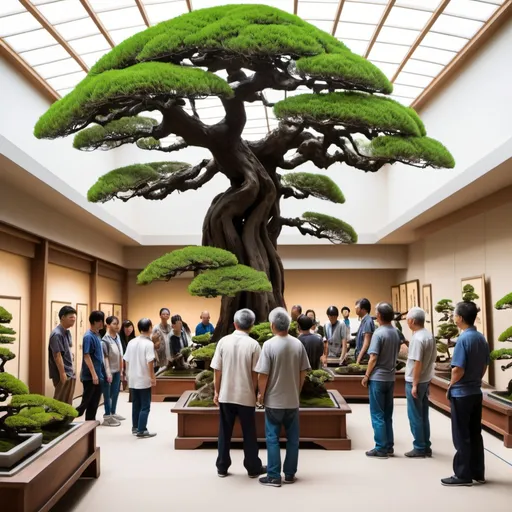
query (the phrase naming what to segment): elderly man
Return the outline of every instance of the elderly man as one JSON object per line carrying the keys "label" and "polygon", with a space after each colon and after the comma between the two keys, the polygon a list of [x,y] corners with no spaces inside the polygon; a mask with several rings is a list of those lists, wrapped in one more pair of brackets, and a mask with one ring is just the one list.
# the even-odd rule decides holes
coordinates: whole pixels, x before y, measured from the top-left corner
{"label": "elderly man", "polygon": [[413,449],[404,455],[410,458],[423,458],[432,456],[430,437],[429,412],[429,388],[437,355],[437,349],[435,340],[431,332],[425,328],[425,311],[418,307],[412,307],[407,314],[407,323],[413,334],[410,342],[405,373],[407,406],[408,417],[413,438]]}
{"label": "elderly man", "polygon": [[306,351],[303,344],[297,339],[288,334],[291,319],[285,308],[276,308],[268,315],[274,337],[264,343],[261,355],[256,368],[261,403],[265,404],[265,424],[268,462],[268,469],[267,476],[259,479],[262,485],[277,487],[281,487],[281,461],[279,440],[282,425],[286,432],[286,456],[283,467],[285,476],[284,482],[290,484],[295,482],[295,475],[297,471],[299,446],[299,397],[304,381],[306,373],[310,366]]}
{"label": "elderly man", "polygon": [[481,431],[482,405],[482,378],[487,370],[490,360],[489,346],[484,336],[476,330],[474,325],[479,310],[474,302],[459,302],[456,306],[454,312],[454,320],[458,328],[462,330],[453,352],[451,363],[452,371],[450,384],[447,393],[451,403],[451,417],[453,442],[456,450],[453,462],[454,476],[442,479],[441,483],[446,486],[471,486],[474,481],[481,484],[485,482],[484,446]]}
{"label": "elderly man", "polygon": [[401,346],[401,341],[397,330],[391,323],[394,317],[393,307],[388,303],[382,302],[376,306],[377,319],[380,326],[373,334],[368,352],[370,357],[367,369],[361,385],[369,387],[370,410],[375,442],[375,447],[371,450],[367,451],[366,455],[373,458],[386,459],[394,454],[394,438],[392,422],[393,408],[393,398],[397,357]]}
{"label": "elderly man", "polygon": [[210,322],[210,315],[208,311],[203,311],[200,316],[201,321],[196,327],[195,331],[195,335],[197,336],[209,333],[213,334],[215,328]]}
{"label": "elderly man", "polygon": [[230,335],[226,336],[219,341],[211,365],[214,370],[214,383],[215,389],[214,402],[220,407],[220,422],[218,446],[217,471],[219,477],[226,477],[231,463],[230,452],[231,438],[236,417],[239,418],[243,434],[244,464],[250,478],[255,478],[266,473],[266,468],[259,457],[255,421],[255,413],[257,382],[257,375],[255,370],[261,351],[259,343],[248,335],[255,322],[255,315],[250,309],[243,309],[236,312],[234,316],[235,331]]}

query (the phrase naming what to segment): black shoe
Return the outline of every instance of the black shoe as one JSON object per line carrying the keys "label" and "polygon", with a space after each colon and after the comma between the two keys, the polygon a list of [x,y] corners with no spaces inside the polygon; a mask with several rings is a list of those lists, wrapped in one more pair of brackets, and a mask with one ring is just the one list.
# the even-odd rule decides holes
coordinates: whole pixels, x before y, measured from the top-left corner
{"label": "black shoe", "polygon": [[252,473],[247,476],[250,476],[248,477],[253,479],[259,477],[259,476],[267,474],[267,467],[266,465],[262,465],[258,472],[253,474]]}
{"label": "black shoe", "polygon": [[366,452],[366,456],[369,457],[381,459],[388,459],[389,455],[385,452],[381,452],[375,449],[373,449],[371,450]]}
{"label": "black shoe", "polygon": [[150,433],[150,432],[146,430],[143,432],[138,432],[137,434],[137,438],[151,438],[156,436],[158,434],[154,433]]}
{"label": "black shoe", "polygon": [[131,431],[132,433],[132,435],[137,435],[138,433],[138,428],[136,427],[132,427]]}
{"label": "black shoe", "polygon": [[261,477],[259,480],[260,484],[267,486],[280,487],[281,487],[281,478],[273,478],[266,476],[265,477]]}
{"label": "black shoe", "polygon": [[394,457],[394,448],[388,448],[387,453],[389,458],[390,457]]}
{"label": "black shoe", "polygon": [[430,448],[426,449],[425,450],[425,456],[429,458],[431,458],[433,454],[432,449]]}
{"label": "black shoe", "polygon": [[477,483],[482,485],[486,483],[486,482],[485,478],[473,478],[473,481]]}
{"label": "black shoe", "polygon": [[473,481],[469,480],[461,479],[455,476],[450,477],[442,479],[441,481],[442,485],[447,486],[468,486],[468,487],[473,485]]}
{"label": "black shoe", "polygon": [[285,477],[283,481],[283,483],[288,484],[292,484],[296,482],[296,477],[293,475],[285,475]]}
{"label": "black shoe", "polygon": [[217,471],[217,473],[218,477],[223,478],[227,477],[228,476],[228,472],[227,471],[225,472]]}
{"label": "black shoe", "polygon": [[426,454],[425,452],[414,449],[410,451],[405,453],[405,457],[412,458],[426,458]]}

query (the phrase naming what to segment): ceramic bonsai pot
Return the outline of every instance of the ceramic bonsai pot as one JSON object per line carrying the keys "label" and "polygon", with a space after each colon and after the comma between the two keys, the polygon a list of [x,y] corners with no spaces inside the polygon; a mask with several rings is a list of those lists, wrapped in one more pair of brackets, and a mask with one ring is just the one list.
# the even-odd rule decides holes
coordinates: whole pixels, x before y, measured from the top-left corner
{"label": "ceramic bonsai pot", "polygon": [[37,450],[41,447],[43,439],[42,433],[34,433],[32,434],[20,434],[19,437],[25,440],[23,442],[15,446],[9,451],[0,453],[0,468],[4,469],[8,469],[12,467],[17,463]]}

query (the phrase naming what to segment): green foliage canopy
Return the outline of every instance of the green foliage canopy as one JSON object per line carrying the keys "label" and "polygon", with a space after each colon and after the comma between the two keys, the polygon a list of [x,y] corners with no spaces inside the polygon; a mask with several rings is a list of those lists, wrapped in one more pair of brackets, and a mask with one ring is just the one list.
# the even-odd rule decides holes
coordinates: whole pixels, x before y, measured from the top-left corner
{"label": "green foliage canopy", "polygon": [[495,309],[499,310],[508,309],[512,308],[512,293],[509,293],[495,303]]}
{"label": "green foliage canopy", "polygon": [[351,244],[357,242],[357,235],[354,229],[348,224],[334,217],[314,212],[306,212],[302,215],[302,219],[309,224],[326,235],[331,240],[339,241],[339,242]]}
{"label": "green foliage canopy", "polygon": [[503,332],[499,335],[498,340],[498,341],[503,342],[512,341],[512,327],[509,327]]}
{"label": "green foliage canopy", "polygon": [[3,323],[8,323],[12,321],[12,314],[7,311],[6,309],[1,306],[0,307],[0,324]]}
{"label": "green foliage canopy", "polygon": [[9,394],[16,395],[23,395],[28,393],[28,387],[20,380],[16,378],[12,375],[8,373],[2,372],[0,374],[0,388],[6,390]]}
{"label": "green foliage canopy", "polygon": [[286,186],[292,187],[302,192],[318,198],[341,204],[345,202],[345,198],[339,187],[332,179],[325,175],[302,172],[284,174],[282,180],[282,184]]}
{"label": "green foliage canopy", "polygon": [[491,360],[512,359],[512,349],[510,348],[501,348],[503,349],[499,349],[491,351],[490,356]]}

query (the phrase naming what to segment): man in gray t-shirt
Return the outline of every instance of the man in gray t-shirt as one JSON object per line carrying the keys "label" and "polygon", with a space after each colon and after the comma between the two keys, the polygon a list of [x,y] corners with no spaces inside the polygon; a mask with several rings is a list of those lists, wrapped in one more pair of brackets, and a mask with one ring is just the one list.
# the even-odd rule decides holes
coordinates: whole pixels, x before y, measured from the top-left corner
{"label": "man in gray t-shirt", "polygon": [[281,464],[279,440],[282,426],[285,428],[287,441],[286,446],[286,456],[283,467],[286,483],[294,483],[298,462],[299,440],[299,397],[306,373],[310,366],[304,345],[297,339],[288,334],[291,318],[284,308],[276,308],[268,315],[274,337],[265,342],[255,371],[259,374],[258,385],[260,400],[265,406],[265,426],[268,461],[267,466],[267,476],[260,478],[260,484],[277,487],[281,487]]}
{"label": "man in gray t-shirt", "polygon": [[374,430],[375,448],[365,453],[369,457],[386,458],[394,453],[394,439],[392,422],[393,408],[393,398],[396,362],[400,348],[402,343],[397,330],[391,323],[394,317],[393,307],[388,303],[381,302],[376,307],[377,320],[380,326],[373,334],[368,351],[370,357],[366,373],[362,381],[362,385],[369,388],[370,409],[372,424]]}
{"label": "man in gray t-shirt", "polygon": [[433,373],[437,352],[436,342],[431,332],[425,329],[425,310],[415,307],[410,309],[407,315],[407,323],[413,334],[409,348],[405,377],[406,387],[407,408],[411,431],[413,435],[413,449],[404,455],[411,458],[424,458],[432,454],[430,439],[429,410],[429,386]]}

